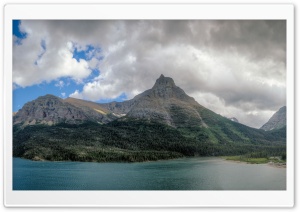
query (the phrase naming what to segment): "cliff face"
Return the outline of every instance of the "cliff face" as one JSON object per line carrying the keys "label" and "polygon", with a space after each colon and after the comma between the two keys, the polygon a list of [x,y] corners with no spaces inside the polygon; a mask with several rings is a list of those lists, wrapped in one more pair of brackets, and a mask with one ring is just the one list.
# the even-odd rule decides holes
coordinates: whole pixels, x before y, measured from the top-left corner
{"label": "cliff face", "polygon": [[260,129],[267,131],[275,129],[279,129],[286,126],[286,106],[284,106],[278,110],[269,120],[268,122],[263,125]]}

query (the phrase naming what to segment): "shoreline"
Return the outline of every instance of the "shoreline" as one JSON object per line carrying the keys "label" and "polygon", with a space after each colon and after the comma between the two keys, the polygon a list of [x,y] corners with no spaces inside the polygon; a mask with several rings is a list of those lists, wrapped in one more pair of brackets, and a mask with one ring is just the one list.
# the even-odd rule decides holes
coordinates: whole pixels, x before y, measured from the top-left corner
{"label": "shoreline", "polygon": [[286,168],[286,163],[275,163],[271,161],[272,162],[268,162],[268,165],[273,167],[280,168]]}
{"label": "shoreline", "polygon": [[227,156],[222,156],[224,157],[219,157],[225,161],[236,163],[242,163],[252,165],[267,165],[277,168],[286,168],[286,162],[278,162],[278,163],[271,161],[264,162],[258,163],[250,162],[239,160],[229,159],[225,157]]}
{"label": "shoreline", "polygon": [[93,163],[145,163],[152,162],[167,161],[179,159],[190,158],[196,158],[198,157],[203,158],[218,158],[222,160],[223,161],[225,161],[233,163],[242,163],[252,165],[268,165],[277,168],[286,168],[286,162],[278,162],[278,163],[271,161],[263,162],[259,163],[243,161],[242,160],[228,159],[228,157],[226,156],[220,156],[222,157],[214,156],[206,156],[200,157],[202,156],[199,156],[195,157],[184,157],[165,159],[154,160],[144,161],[104,161],[101,162],[97,161],[81,161],[61,160],[57,161],[47,160],[41,160],[31,159],[20,157],[13,157],[27,160],[35,162],[74,162]]}

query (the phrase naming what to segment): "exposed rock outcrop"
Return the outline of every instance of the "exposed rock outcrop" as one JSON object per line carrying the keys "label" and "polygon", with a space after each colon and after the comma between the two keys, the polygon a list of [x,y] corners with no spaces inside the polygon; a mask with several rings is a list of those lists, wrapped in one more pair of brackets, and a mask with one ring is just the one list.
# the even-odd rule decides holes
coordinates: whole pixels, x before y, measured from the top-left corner
{"label": "exposed rock outcrop", "polygon": [[262,129],[266,131],[277,129],[279,129],[286,126],[286,106],[283,106],[270,118],[268,122],[263,125],[260,129]]}

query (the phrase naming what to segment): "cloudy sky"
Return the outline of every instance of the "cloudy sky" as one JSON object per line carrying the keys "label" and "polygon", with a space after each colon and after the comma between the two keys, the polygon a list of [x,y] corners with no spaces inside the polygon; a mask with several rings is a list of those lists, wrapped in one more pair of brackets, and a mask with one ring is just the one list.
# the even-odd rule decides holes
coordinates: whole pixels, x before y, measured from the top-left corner
{"label": "cloudy sky", "polygon": [[272,115],[276,111],[286,103],[286,21],[269,20],[209,21],[179,21],[175,20],[161,21],[77,21],[73,20],[59,21],[15,20],[13,24],[13,110],[17,111],[28,101],[49,93],[63,98],[72,97],[99,102],[122,101],[132,98],[143,91],[152,87],[158,77],[162,74],[173,78],[176,84],[201,104],[217,113],[227,117],[235,117],[242,123],[252,127],[261,127]]}

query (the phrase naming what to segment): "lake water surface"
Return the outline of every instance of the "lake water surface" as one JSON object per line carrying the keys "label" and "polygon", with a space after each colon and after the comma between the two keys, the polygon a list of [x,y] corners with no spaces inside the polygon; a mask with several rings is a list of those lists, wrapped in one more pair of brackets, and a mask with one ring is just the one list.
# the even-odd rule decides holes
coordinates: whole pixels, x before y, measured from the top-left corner
{"label": "lake water surface", "polygon": [[34,161],[17,158],[13,158],[13,189],[16,190],[286,190],[286,169],[273,167],[266,164],[262,164],[256,165],[226,161],[220,158],[198,158],[187,158],[171,160],[139,163],[102,163],[80,162],[60,162]]}

